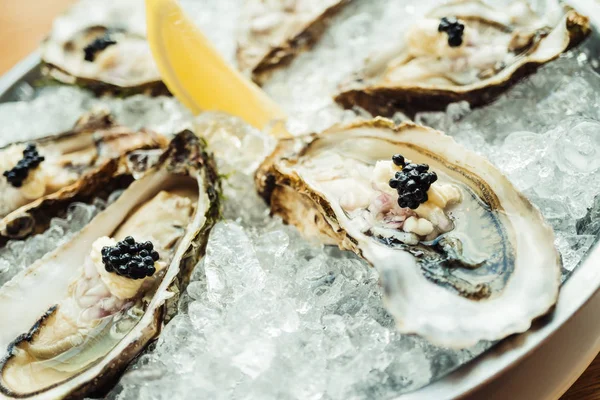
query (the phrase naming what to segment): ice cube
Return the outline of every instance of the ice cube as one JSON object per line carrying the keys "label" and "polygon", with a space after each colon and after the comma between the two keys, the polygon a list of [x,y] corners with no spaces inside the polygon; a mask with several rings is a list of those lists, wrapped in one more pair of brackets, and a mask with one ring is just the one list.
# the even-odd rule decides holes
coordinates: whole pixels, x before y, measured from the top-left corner
{"label": "ice cube", "polygon": [[234,365],[251,378],[255,379],[270,367],[273,358],[275,353],[275,349],[272,342],[259,340],[254,340],[246,345],[246,348],[240,353],[233,357],[232,361]]}

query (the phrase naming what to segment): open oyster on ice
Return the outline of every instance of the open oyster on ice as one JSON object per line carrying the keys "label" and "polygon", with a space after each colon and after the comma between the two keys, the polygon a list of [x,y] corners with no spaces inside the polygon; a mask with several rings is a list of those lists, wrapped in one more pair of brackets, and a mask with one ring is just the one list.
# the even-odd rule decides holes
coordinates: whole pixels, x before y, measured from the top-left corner
{"label": "open oyster on ice", "polygon": [[256,82],[262,83],[274,69],[288,63],[299,53],[314,45],[322,35],[330,18],[342,9],[351,0],[246,0],[244,6],[242,27],[239,37],[237,55],[239,69],[251,75]]}
{"label": "open oyster on ice", "polygon": [[162,81],[150,50],[149,45],[144,35],[122,28],[109,28],[102,26],[90,26],[66,36],[61,31],[55,32],[42,44],[42,59],[45,64],[44,72],[49,76],[63,83],[83,86],[99,94],[108,93],[123,95],[142,93],[153,95],[167,94],[168,90]]}
{"label": "open oyster on ice", "polygon": [[489,102],[516,81],[545,63],[557,58],[560,54],[581,41],[590,31],[588,18],[567,7],[560,6],[556,0],[546,1],[546,13],[542,16],[537,15],[525,0],[515,0],[509,7],[496,8],[477,0],[454,0],[436,8],[409,28],[404,37],[370,57],[363,69],[347,83],[341,85],[342,92],[336,96],[336,101],[347,109],[358,105],[375,115],[392,116],[398,109],[411,113],[421,110],[443,110],[449,103],[466,100],[474,107]]}
{"label": "open oyster on ice", "polygon": [[14,143],[0,149],[0,246],[10,239],[19,239],[46,229],[51,219],[65,211],[68,205],[75,201],[89,201],[96,197],[105,197],[118,188],[122,188],[131,182],[131,177],[124,176],[117,180],[112,179],[118,168],[118,159],[126,153],[140,149],[155,149],[167,146],[167,140],[159,134],[144,130],[134,132],[124,127],[116,125],[108,113],[101,111],[84,115],[71,130],[57,135],[20,143]]}
{"label": "open oyster on ice", "polygon": [[74,238],[34,263],[0,289],[0,316],[2,323],[0,334],[0,348],[6,351],[0,364],[0,393],[9,398],[80,398],[106,389],[140,351],[159,334],[162,326],[173,316],[178,295],[188,282],[192,269],[204,253],[208,235],[219,214],[219,182],[212,157],[206,153],[204,143],[190,131],[184,131],[175,137],[157,165],[134,182],[117,200],[95,218]]}
{"label": "open oyster on ice", "polygon": [[554,235],[538,211],[501,173],[482,157],[466,150],[451,138],[435,130],[410,123],[397,126],[384,118],[340,128],[335,128],[318,136],[282,140],[272,154],[257,171],[256,180],[259,192],[270,205],[271,211],[297,227],[306,235],[357,253],[378,269],[388,311],[395,317],[399,331],[418,334],[437,344],[460,348],[472,345],[481,340],[497,340],[529,329],[532,320],[548,312],[556,302],[559,288],[561,262],[554,244]]}

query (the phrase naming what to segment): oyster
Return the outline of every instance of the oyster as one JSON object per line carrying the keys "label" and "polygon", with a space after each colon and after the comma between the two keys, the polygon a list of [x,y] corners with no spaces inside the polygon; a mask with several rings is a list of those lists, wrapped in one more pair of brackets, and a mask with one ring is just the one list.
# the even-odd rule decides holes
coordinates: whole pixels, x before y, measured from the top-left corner
{"label": "oyster", "polygon": [[483,158],[466,150],[449,137],[435,130],[410,123],[395,126],[391,121],[380,118],[342,128],[335,128],[320,135],[281,141],[276,149],[257,171],[256,180],[259,193],[269,202],[272,212],[297,227],[306,235],[357,253],[378,269],[383,287],[386,307],[394,317],[401,332],[418,334],[437,344],[459,348],[470,346],[481,340],[497,340],[529,329],[532,320],[548,312],[556,302],[559,288],[561,261],[554,244],[554,233],[545,223],[540,213],[502,174]]}
{"label": "oyster", "polygon": [[178,295],[186,286],[193,268],[204,253],[208,235],[219,214],[219,183],[213,160],[205,151],[205,144],[190,131],[184,131],[175,137],[157,165],[137,180],[111,205],[70,241],[37,261],[0,289],[0,316],[3,320],[3,328],[0,332],[0,348],[8,349],[0,365],[0,393],[9,398],[82,398],[106,388],[145,346],[159,334],[163,325],[173,316]]}
{"label": "oyster", "polygon": [[271,72],[276,68],[290,62],[296,55],[315,44],[323,33],[330,18],[342,9],[351,0],[246,0],[243,13],[242,29],[238,42],[237,58],[239,68],[244,72],[251,75],[257,83],[263,83]]}
{"label": "oyster", "polygon": [[[116,125],[108,113],[101,111],[82,116],[71,131],[23,143],[14,143],[0,149],[0,172],[5,176],[0,176],[0,245],[5,244],[8,239],[19,239],[46,229],[51,219],[66,210],[67,206],[74,201],[88,201],[94,198],[107,196],[116,189],[124,187],[131,182],[131,176],[123,176],[115,181],[112,177],[117,171],[119,157],[133,150],[166,147],[166,139],[159,135],[145,130],[134,132],[121,126]],[[34,149],[34,155],[44,158],[37,166],[31,165],[27,169],[27,149]],[[22,179],[16,179],[19,173]]]}
{"label": "oyster", "polygon": [[145,36],[122,28],[109,28],[102,26],[91,26],[64,38],[55,32],[42,44],[41,51],[45,74],[63,83],[78,85],[88,88],[99,94],[108,93],[123,95],[142,93],[153,95],[168,94],[168,90],[162,81],[158,70],[155,64]]}
{"label": "oyster", "polygon": [[336,96],[336,101],[345,108],[360,106],[375,115],[390,116],[399,110],[411,113],[421,110],[442,110],[450,103],[466,100],[474,107],[491,101],[515,81],[532,72],[538,67],[556,58],[563,52],[579,43],[590,31],[589,20],[572,9],[560,6],[553,0],[547,2],[547,11],[544,16],[538,16],[524,0],[517,0],[505,8],[494,8],[478,0],[456,0],[435,8],[427,16],[410,27],[401,43],[396,43],[368,60],[363,70],[342,86],[342,92]]}

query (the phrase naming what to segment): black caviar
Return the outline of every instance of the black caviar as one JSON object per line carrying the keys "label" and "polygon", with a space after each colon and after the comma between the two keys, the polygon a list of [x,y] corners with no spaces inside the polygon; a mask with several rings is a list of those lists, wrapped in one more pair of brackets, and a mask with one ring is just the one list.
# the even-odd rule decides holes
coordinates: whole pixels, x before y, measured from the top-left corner
{"label": "black caviar", "polygon": [[38,167],[41,162],[45,160],[45,158],[39,154],[35,145],[33,144],[28,144],[23,152],[23,158],[19,160],[16,166],[9,170],[3,172],[3,174],[9,183],[14,187],[21,187],[24,181],[28,176],[30,171]]}
{"label": "black caviar", "polygon": [[398,201],[399,206],[403,208],[408,208],[415,209],[428,200],[427,192],[432,184],[437,180],[437,176],[434,172],[430,172],[428,164],[422,164],[406,163],[405,158],[400,154],[392,156],[392,160],[395,165],[402,167],[401,171],[396,172],[394,177],[389,182],[389,186],[397,190],[399,196]]}
{"label": "black caviar", "polygon": [[101,52],[110,46],[117,44],[117,41],[111,38],[107,31],[103,36],[98,37],[89,44],[84,48],[84,57],[85,61],[93,62],[95,60],[97,53]]}
{"label": "black caviar", "polygon": [[452,17],[443,17],[440,22],[438,29],[439,32],[446,32],[448,36],[448,45],[451,47],[457,47],[461,46],[463,42],[464,24],[460,23],[456,18]]}
{"label": "black caviar", "polygon": [[159,256],[158,252],[154,250],[153,245],[150,241],[144,242],[136,242],[133,237],[127,236],[125,239],[119,242],[114,246],[107,246],[102,248],[101,252],[106,271],[114,273],[132,279],[142,279],[149,276],[152,276],[155,272],[154,262],[158,260]]}

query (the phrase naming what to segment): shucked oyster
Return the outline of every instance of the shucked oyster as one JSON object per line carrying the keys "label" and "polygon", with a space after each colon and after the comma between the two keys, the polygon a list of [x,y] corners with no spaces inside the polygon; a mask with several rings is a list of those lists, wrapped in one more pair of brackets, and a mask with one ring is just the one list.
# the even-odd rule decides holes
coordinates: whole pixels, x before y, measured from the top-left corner
{"label": "shucked oyster", "polygon": [[258,190],[270,205],[272,212],[297,227],[306,235],[357,253],[379,269],[387,309],[395,317],[399,331],[422,335],[434,343],[451,347],[466,347],[483,340],[495,340],[529,329],[533,319],[548,312],[557,300],[560,275],[560,258],[553,244],[554,236],[536,208],[523,197],[502,174],[483,158],[464,149],[451,138],[431,129],[408,123],[395,127],[390,120],[378,119],[325,132],[321,136],[283,140],[258,170],[256,178]]}
{"label": "shucked oyster", "polygon": [[268,77],[268,73],[278,67],[290,62],[297,54],[312,46],[319,39],[326,27],[328,20],[343,8],[350,0],[246,0],[243,15],[242,28],[238,42],[237,56],[239,68],[244,72],[249,73],[256,82],[261,83]]}
{"label": "shucked oyster", "polygon": [[342,85],[342,93],[337,95],[336,101],[345,107],[360,106],[375,115],[392,116],[398,109],[411,113],[416,111],[443,109],[449,103],[465,100],[476,106],[489,102],[514,82],[543,64],[557,58],[560,54],[581,41],[590,31],[588,19],[570,8],[559,6],[555,0],[547,1],[547,13],[542,17],[538,16],[524,0],[517,0],[505,8],[494,8],[478,0],[454,0],[435,9],[408,29],[402,42],[396,43],[371,57],[364,68],[347,84]]}
{"label": "shucked oyster", "polygon": [[3,328],[0,332],[0,348],[7,349],[0,365],[0,393],[9,398],[82,398],[106,387],[146,345],[158,335],[162,327],[173,315],[178,294],[186,285],[193,268],[204,252],[208,235],[219,214],[218,179],[212,158],[205,152],[204,144],[190,131],[184,131],[175,137],[157,165],[129,187],[118,200],[97,216],[73,239],[36,262],[0,289],[0,316]]}
{"label": "shucked oyster", "polygon": [[64,83],[84,86],[98,93],[116,93],[120,95],[143,93],[155,95],[168,93],[155,64],[148,44],[145,37],[140,34],[123,29],[114,28],[110,29],[102,26],[90,26],[67,37],[63,37],[54,32],[42,45],[42,58],[46,66],[45,70],[46,74],[55,79]]}
{"label": "shucked oyster", "polygon": [[25,143],[15,143],[0,149],[0,246],[10,239],[22,238],[34,233],[38,233],[46,229],[51,219],[66,210],[67,206],[74,201],[86,201],[109,194],[116,189],[130,183],[131,178],[123,177],[117,181],[111,178],[117,172],[119,156],[134,150],[166,147],[166,139],[159,135],[145,130],[134,132],[124,127],[115,125],[110,115],[104,112],[96,112],[82,117],[71,131]]}

